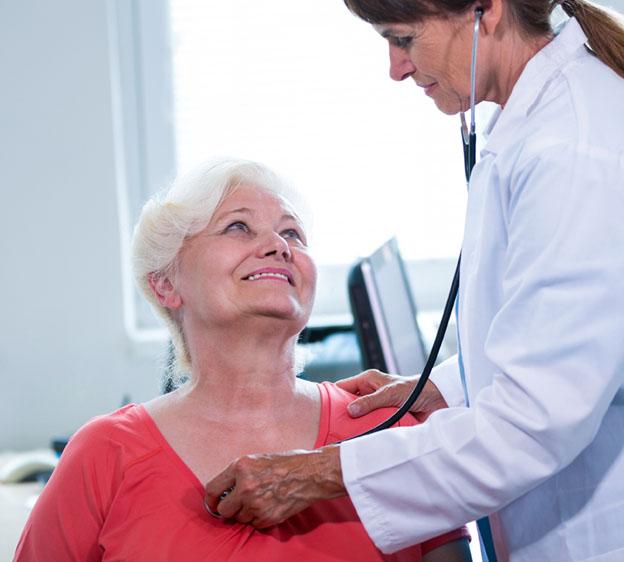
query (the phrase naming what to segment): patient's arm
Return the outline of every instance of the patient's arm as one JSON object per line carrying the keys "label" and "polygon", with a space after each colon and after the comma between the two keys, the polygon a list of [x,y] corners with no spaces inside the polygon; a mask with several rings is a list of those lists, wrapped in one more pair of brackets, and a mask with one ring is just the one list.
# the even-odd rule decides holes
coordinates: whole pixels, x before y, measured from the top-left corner
{"label": "patient's arm", "polygon": [[422,561],[425,562],[472,562],[472,559],[469,546],[469,542],[467,538],[462,538],[444,544],[430,551],[423,556]]}

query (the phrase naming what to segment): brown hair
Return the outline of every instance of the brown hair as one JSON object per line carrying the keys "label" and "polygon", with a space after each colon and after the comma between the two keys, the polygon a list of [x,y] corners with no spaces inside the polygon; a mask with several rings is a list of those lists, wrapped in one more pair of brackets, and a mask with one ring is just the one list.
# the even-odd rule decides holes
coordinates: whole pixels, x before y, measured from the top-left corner
{"label": "brown hair", "polygon": [[[576,18],[588,39],[588,46],[595,55],[624,79],[624,23],[613,13],[587,0],[505,0],[511,13],[524,33],[530,36],[544,35],[550,32],[550,14],[559,3],[568,15]],[[362,19],[372,24],[391,23],[411,23],[420,21],[427,17],[460,14],[473,7],[477,3],[473,0],[343,0],[349,10]],[[487,6],[489,0],[480,3]]]}

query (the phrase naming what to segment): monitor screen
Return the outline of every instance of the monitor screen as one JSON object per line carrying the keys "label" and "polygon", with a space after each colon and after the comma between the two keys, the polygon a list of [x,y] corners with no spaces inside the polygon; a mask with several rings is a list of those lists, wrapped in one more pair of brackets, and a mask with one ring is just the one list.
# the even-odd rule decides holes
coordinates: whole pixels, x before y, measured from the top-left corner
{"label": "monitor screen", "polygon": [[421,372],[426,360],[423,343],[417,321],[415,305],[403,261],[400,254],[396,240],[392,238],[372,254],[358,262],[351,272],[349,289],[353,314],[366,368],[376,368],[401,375],[413,375]]}

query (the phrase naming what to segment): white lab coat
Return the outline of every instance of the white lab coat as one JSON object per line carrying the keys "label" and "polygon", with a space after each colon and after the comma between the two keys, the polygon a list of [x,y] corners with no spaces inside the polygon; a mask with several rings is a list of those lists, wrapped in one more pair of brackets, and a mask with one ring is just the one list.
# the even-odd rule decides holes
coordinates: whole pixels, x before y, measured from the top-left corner
{"label": "white lab coat", "polygon": [[506,107],[495,118],[470,184],[460,282],[459,333],[471,407],[465,407],[455,359],[440,366],[432,377],[453,408],[437,412],[422,426],[395,429],[341,444],[342,469],[347,489],[370,536],[382,551],[391,553],[489,513],[499,562],[624,561],[624,81],[585,50],[586,38],[576,20],[570,19],[561,33],[529,62],[515,86]]}

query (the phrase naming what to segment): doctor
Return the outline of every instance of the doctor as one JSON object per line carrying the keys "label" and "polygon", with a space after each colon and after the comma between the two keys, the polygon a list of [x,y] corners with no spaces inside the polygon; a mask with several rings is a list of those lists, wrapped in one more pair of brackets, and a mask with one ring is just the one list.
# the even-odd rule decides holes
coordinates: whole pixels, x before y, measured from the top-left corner
{"label": "doctor", "polygon": [[[394,429],[313,451],[293,451],[278,455],[243,457],[206,485],[206,504],[226,517],[254,522],[259,528],[275,524],[317,500],[349,494],[371,538],[385,552],[392,552],[489,514],[498,560],[518,562],[571,561],[622,562],[624,551],[624,28],[610,15],[585,0],[565,0],[561,6],[570,18],[555,37],[548,20],[557,3],[549,0],[345,0],[351,10],[371,24],[389,43],[391,77],[396,80],[413,79],[445,114],[453,114],[469,108],[471,47],[477,7],[482,8],[476,76],[477,102],[489,99],[501,107],[488,128],[487,139],[470,181],[458,306],[460,354],[435,370],[413,411],[431,417],[421,426]],[[344,387],[363,396],[357,403],[361,411],[402,401],[416,382],[369,371],[342,383]]]}

